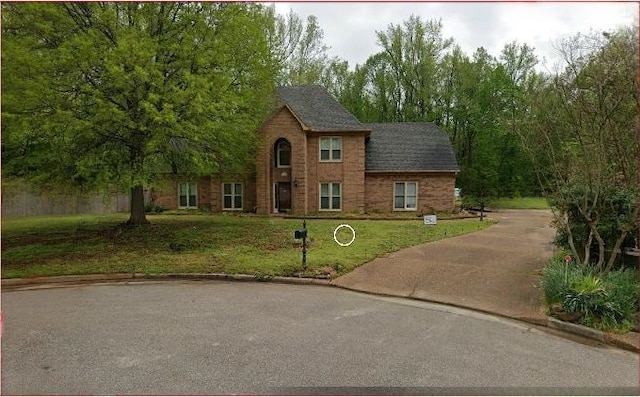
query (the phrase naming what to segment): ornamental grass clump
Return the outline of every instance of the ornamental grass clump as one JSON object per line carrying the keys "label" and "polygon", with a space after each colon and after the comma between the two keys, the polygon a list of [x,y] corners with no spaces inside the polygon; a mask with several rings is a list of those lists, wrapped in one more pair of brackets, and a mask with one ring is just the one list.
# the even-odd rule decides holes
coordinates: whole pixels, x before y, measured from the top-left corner
{"label": "ornamental grass clump", "polygon": [[546,304],[549,306],[563,302],[564,298],[569,291],[569,284],[583,275],[583,269],[571,262],[567,263],[562,257],[557,257],[547,264],[544,270],[540,284],[544,292]]}

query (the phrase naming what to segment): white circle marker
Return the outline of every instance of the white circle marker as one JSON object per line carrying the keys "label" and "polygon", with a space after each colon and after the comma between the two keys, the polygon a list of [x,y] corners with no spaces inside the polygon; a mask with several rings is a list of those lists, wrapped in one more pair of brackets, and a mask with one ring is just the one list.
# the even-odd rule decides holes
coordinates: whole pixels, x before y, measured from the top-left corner
{"label": "white circle marker", "polygon": [[[334,231],[334,239],[338,245],[343,246],[343,247],[350,246],[354,241],[356,237],[356,235],[355,231],[350,225],[346,224],[340,224]],[[352,234],[352,239],[347,243],[341,243],[337,238],[337,231],[344,227],[345,227],[351,230]]]}

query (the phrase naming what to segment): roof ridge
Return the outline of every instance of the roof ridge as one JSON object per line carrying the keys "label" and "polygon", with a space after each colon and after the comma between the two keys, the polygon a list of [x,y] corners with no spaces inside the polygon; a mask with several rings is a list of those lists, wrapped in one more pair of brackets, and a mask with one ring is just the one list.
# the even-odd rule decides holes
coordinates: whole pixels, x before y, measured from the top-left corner
{"label": "roof ridge", "polygon": [[322,131],[364,131],[368,130],[360,121],[332,96],[326,88],[320,85],[315,84],[313,85],[306,85],[284,86],[278,87],[277,92],[278,98],[284,103],[309,130]]}
{"label": "roof ridge", "polygon": [[364,123],[362,124],[377,125],[385,125],[390,124],[388,125],[397,124],[425,124],[438,125],[434,122],[424,121],[393,121],[389,122],[384,122],[368,123]]}

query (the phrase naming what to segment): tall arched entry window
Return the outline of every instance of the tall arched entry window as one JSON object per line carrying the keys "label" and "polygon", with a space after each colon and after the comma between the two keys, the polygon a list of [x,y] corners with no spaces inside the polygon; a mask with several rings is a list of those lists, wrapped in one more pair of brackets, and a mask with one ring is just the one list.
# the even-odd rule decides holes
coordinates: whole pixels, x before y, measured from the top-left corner
{"label": "tall arched entry window", "polygon": [[273,148],[274,168],[272,171],[273,195],[273,208],[275,212],[286,212],[291,210],[292,206],[292,181],[291,177],[292,157],[292,147],[290,142],[286,138],[281,138],[275,141]]}
{"label": "tall arched entry window", "polygon": [[291,145],[288,140],[282,138],[277,140],[274,146],[274,151],[275,167],[280,168],[291,167]]}

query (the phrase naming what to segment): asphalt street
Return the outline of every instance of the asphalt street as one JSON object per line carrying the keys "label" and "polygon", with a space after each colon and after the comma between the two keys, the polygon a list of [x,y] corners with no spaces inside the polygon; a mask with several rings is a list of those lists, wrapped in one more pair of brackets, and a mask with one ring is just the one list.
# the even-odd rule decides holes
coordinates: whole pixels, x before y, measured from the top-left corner
{"label": "asphalt street", "polygon": [[520,323],[461,309],[398,298],[384,298],[327,287],[262,283],[173,281],[84,286],[2,292],[2,394],[180,394],[456,394],[599,394],[639,394],[639,363],[637,354],[593,343],[585,345]]}

